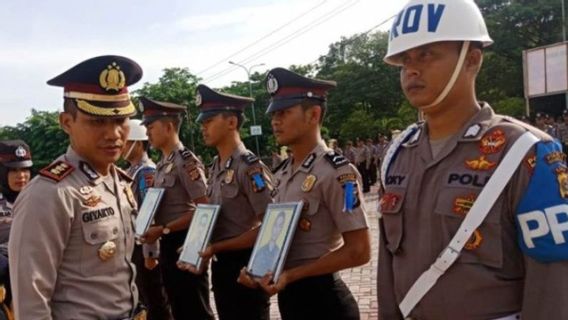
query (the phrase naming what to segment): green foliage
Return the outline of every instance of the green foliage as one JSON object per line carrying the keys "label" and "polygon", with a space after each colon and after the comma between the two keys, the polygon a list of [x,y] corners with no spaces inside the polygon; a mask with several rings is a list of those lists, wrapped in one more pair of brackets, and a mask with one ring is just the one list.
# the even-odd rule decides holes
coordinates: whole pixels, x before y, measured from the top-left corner
{"label": "green foliage", "polygon": [[68,141],[68,137],[60,127],[58,118],[59,112],[38,111],[32,108],[32,115],[26,119],[24,123],[20,123],[13,127],[8,126],[0,128],[0,139],[20,139],[25,141],[30,147],[34,164],[34,171],[47,165],[53,161],[58,156],[66,152]]}

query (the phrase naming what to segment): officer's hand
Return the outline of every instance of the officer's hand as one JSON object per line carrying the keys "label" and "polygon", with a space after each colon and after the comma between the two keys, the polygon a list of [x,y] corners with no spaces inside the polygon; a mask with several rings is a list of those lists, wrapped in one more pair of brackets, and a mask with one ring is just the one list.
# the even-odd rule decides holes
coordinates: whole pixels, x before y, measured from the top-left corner
{"label": "officer's hand", "polygon": [[158,259],[154,258],[147,257],[146,259],[145,257],[144,263],[145,267],[149,270],[153,270],[158,264],[159,263]]}
{"label": "officer's hand", "polygon": [[252,289],[258,288],[258,282],[253,279],[248,273],[246,267],[243,267],[240,272],[239,276],[237,280],[238,283],[250,288],[254,288]]}
{"label": "officer's hand", "polygon": [[272,283],[273,274],[269,272],[265,276],[260,279],[259,283],[262,288],[266,292],[271,296],[278,293],[279,292],[285,288],[287,284],[287,277],[286,272],[281,273],[277,283]]}
{"label": "officer's hand", "polygon": [[142,244],[143,243],[153,243],[158,240],[161,236],[163,231],[163,227],[161,226],[151,226],[143,236],[141,239]]}
{"label": "officer's hand", "polygon": [[189,268],[192,267],[191,265],[185,262],[181,261],[177,261],[176,264],[177,268],[183,271],[189,271]]}

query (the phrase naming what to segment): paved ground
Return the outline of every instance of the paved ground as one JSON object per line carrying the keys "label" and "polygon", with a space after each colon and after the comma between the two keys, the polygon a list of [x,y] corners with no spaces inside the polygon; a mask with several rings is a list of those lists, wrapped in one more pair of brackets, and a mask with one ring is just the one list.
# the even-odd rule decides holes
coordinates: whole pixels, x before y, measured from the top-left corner
{"label": "paved ground", "polygon": [[[370,262],[364,266],[343,271],[341,274],[343,279],[349,287],[358,302],[361,314],[361,320],[365,320],[378,319],[378,309],[376,295],[376,288],[377,252],[378,239],[377,208],[377,202],[378,198],[376,188],[372,188],[372,192],[365,196],[365,204],[368,214],[368,221],[371,227],[372,240],[372,257]],[[276,297],[275,295],[271,301],[271,319],[280,319]],[[210,301],[214,301],[213,296]]]}

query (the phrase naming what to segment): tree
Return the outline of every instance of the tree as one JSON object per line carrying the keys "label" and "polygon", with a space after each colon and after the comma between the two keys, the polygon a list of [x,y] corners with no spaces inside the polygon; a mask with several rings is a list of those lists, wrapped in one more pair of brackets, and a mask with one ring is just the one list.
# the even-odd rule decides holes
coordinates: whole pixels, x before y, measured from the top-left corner
{"label": "tree", "polygon": [[0,139],[20,139],[25,141],[30,147],[34,164],[33,168],[35,172],[36,170],[46,166],[50,163],[59,155],[65,153],[69,142],[68,137],[60,127],[58,118],[59,112],[38,111],[32,108],[32,115],[26,119],[24,123],[20,123],[13,127],[8,126],[0,128]]}

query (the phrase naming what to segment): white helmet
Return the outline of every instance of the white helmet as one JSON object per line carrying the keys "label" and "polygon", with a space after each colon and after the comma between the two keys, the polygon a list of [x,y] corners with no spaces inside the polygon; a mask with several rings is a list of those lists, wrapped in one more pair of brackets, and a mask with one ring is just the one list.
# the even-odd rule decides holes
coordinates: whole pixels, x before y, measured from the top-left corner
{"label": "white helmet", "polygon": [[128,136],[127,140],[132,141],[147,141],[148,139],[147,135],[146,134],[146,127],[141,124],[141,120],[135,119],[129,119],[130,132]]}
{"label": "white helmet", "polygon": [[397,16],[390,31],[387,56],[383,59],[387,64],[400,65],[399,54],[408,50],[431,43],[443,41],[460,41],[481,42],[485,48],[494,42],[489,36],[485,22],[479,9],[473,0],[411,0]]}

